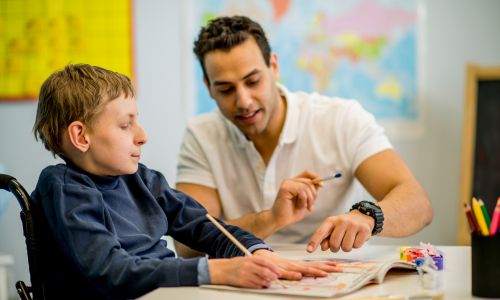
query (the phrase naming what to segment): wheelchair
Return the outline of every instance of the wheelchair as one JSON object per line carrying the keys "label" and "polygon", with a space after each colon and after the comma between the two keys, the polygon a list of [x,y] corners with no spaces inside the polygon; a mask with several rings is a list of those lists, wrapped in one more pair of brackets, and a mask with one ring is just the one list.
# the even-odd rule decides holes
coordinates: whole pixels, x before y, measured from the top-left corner
{"label": "wheelchair", "polygon": [[37,242],[37,233],[36,226],[38,214],[34,211],[31,199],[29,195],[21,184],[12,176],[4,174],[0,174],[0,188],[10,192],[16,197],[21,208],[20,216],[22,221],[23,231],[26,244],[30,276],[31,286],[22,281],[16,281],[16,290],[22,300],[44,300],[44,288],[43,277],[41,271],[41,260],[37,251],[39,245]]}

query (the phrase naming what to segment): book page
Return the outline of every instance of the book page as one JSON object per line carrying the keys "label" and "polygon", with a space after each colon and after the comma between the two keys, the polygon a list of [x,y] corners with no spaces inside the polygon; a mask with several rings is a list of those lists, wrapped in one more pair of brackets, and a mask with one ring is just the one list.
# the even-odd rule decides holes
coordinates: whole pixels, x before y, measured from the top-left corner
{"label": "book page", "polygon": [[295,295],[313,297],[331,297],[344,295],[354,291],[371,282],[381,283],[389,269],[393,267],[414,268],[411,263],[407,263],[402,261],[366,261],[342,259],[329,259],[327,260],[337,262],[337,266],[341,267],[343,272],[331,273],[326,277],[305,277],[299,281],[293,281],[283,280],[276,282],[270,287],[266,289],[248,289],[225,286],[212,285],[202,286],[206,288],[245,291],[256,293],[274,294]]}

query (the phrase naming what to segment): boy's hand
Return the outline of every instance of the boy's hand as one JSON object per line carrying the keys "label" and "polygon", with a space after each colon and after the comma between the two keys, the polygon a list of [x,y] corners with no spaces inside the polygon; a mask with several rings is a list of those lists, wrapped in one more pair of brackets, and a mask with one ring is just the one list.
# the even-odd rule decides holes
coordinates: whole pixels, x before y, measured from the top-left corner
{"label": "boy's hand", "polygon": [[209,259],[208,262],[211,284],[219,284],[250,288],[266,288],[271,286],[272,282],[278,279],[280,271],[280,268],[267,257],[259,256],[255,256],[240,257],[236,257],[229,259]]}
{"label": "boy's hand", "polygon": [[304,276],[326,277],[328,273],[341,271],[341,269],[337,267],[335,262],[323,262],[319,261],[315,262],[309,262],[297,260],[292,260],[281,257],[275,253],[267,250],[262,249],[254,252],[254,256],[267,258],[279,267],[279,278],[290,280],[300,280]]}

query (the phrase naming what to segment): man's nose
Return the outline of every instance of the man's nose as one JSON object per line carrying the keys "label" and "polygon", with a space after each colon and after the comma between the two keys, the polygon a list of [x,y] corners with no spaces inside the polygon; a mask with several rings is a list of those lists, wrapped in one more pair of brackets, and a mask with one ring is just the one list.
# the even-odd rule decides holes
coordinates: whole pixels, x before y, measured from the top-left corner
{"label": "man's nose", "polygon": [[242,108],[245,109],[249,107],[252,100],[251,101],[251,96],[249,90],[244,87],[238,87],[236,91],[236,100],[238,108]]}

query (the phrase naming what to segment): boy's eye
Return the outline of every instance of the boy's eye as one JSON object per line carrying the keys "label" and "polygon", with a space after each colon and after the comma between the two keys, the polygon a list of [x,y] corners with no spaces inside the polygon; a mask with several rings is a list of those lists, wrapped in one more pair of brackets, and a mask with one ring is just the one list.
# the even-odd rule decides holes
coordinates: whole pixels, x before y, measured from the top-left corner
{"label": "boy's eye", "polygon": [[128,129],[131,125],[131,123],[124,123],[126,124],[122,124],[121,127],[123,129]]}

